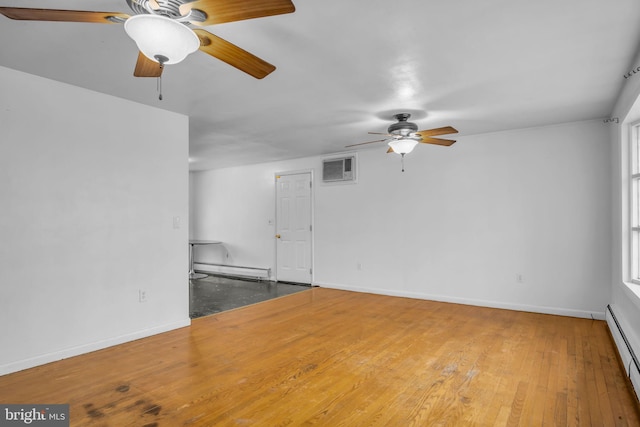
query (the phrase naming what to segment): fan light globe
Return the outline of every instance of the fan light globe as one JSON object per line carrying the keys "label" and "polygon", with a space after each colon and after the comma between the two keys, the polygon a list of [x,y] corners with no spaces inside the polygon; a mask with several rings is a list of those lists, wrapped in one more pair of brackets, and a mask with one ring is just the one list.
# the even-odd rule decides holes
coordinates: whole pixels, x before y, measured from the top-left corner
{"label": "fan light globe", "polygon": [[160,58],[165,59],[162,64],[174,64],[179,62],[186,58],[186,56],[195,51],[199,48],[200,42],[198,36],[190,29],[183,24],[174,20],[163,16],[147,14],[133,16],[127,19],[124,24],[125,31],[136,43],[140,51],[147,57],[156,62],[160,62]]}
{"label": "fan light globe", "polygon": [[388,142],[388,145],[394,152],[402,155],[410,153],[419,142],[414,139],[410,139],[403,138],[399,139],[395,139]]}

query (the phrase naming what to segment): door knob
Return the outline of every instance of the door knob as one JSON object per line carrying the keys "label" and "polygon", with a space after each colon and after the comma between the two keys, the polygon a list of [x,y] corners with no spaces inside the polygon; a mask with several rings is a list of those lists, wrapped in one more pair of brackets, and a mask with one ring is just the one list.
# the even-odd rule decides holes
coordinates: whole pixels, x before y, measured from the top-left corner
{"label": "door knob", "polygon": [[280,234],[276,234],[275,237],[279,239],[281,238],[281,235]]}

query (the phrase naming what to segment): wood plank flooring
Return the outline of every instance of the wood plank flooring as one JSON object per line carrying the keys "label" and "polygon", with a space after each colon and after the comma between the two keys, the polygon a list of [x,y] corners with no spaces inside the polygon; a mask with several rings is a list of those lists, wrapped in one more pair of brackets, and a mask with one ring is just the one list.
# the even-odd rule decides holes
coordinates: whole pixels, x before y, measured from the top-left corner
{"label": "wood plank flooring", "polygon": [[619,365],[605,322],[316,288],[296,294],[194,320],[193,326],[9,375],[0,377],[0,403],[70,403],[71,426],[92,426],[348,426],[640,426],[639,405]]}

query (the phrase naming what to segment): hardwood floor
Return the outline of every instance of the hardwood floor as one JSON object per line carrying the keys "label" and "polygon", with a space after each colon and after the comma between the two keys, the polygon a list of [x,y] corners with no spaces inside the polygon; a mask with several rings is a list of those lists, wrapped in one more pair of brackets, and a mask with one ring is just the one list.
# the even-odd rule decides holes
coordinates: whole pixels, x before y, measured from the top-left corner
{"label": "hardwood floor", "polygon": [[101,426],[223,426],[227,425],[284,426],[316,425],[325,426],[518,426],[640,426],[640,415],[637,401],[619,365],[605,322],[315,288],[288,296],[194,320],[192,326],[36,368],[0,377],[0,403],[69,403],[72,425]]}

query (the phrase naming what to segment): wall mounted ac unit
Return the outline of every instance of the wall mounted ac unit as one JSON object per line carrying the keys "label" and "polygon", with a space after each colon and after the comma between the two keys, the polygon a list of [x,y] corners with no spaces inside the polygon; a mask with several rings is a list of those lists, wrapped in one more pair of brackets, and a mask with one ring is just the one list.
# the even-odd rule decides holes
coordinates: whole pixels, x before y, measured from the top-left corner
{"label": "wall mounted ac unit", "polygon": [[355,181],[356,177],[356,173],[355,169],[356,165],[356,160],[354,155],[344,157],[327,159],[323,159],[322,178],[322,182],[344,182]]}

